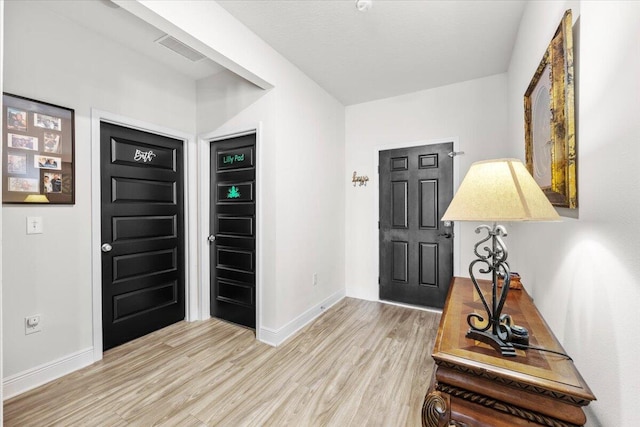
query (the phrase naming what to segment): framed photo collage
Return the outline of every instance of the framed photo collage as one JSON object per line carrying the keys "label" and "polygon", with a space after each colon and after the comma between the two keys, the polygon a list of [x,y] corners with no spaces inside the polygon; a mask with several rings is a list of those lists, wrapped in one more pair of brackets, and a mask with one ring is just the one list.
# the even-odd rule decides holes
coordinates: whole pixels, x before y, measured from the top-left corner
{"label": "framed photo collage", "polygon": [[74,131],[74,110],[10,94],[3,93],[3,135],[5,143],[3,151],[2,203],[30,203],[34,201],[55,204],[75,204]]}

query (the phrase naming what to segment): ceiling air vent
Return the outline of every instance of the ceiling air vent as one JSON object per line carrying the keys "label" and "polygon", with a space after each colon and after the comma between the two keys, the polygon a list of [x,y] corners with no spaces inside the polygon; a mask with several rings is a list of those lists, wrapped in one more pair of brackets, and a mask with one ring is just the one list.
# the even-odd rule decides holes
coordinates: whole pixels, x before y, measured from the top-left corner
{"label": "ceiling air vent", "polygon": [[173,37],[169,35],[165,35],[160,38],[156,40],[156,42],[177,53],[193,62],[201,61],[205,56],[188,46]]}

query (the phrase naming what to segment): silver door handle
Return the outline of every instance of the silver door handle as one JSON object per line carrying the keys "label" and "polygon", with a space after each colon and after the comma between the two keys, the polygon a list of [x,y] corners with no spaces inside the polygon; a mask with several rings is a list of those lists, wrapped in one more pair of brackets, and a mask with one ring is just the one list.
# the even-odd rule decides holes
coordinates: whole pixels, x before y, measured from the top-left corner
{"label": "silver door handle", "polygon": [[102,252],[104,252],[106,253],[111,251],[112,250],[112,246],[110,244],[106,243],[103,243],[101,247]]}
{"label": "silver door handle", "polygon": [[211,234],[213,235],[209,235],[207,239],[209,243],[213,243],[215,240],[216,239],[215,235]]}
{"label": "silver door handle", "polygon": [[447,238],[447,239],[452,237],[452,234],[450,233],[442,233],[437,235],[440,236]]}

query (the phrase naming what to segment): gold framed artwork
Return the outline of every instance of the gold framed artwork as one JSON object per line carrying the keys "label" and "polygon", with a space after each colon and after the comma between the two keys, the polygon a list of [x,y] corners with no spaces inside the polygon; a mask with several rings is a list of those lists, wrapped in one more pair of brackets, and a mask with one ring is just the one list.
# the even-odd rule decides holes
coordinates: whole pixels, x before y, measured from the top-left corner
{"label": "gold framed artwork", "polygon": [[74,129],[74,110],[67,108],[15,95],[4,93],[2,102],[4,147],[2,158],[5,166],[3,169],[2,202],[6,204],[39,203],[62,204],[75,204]]}
{"label": "gold framed artwork", "polygon": [[574,209],[578,207],[577,193],[575,115],[573,51],[572,22],[572,10],[567,10],[538,67],[524,96],[526,165],[529,171],[554,206]]}

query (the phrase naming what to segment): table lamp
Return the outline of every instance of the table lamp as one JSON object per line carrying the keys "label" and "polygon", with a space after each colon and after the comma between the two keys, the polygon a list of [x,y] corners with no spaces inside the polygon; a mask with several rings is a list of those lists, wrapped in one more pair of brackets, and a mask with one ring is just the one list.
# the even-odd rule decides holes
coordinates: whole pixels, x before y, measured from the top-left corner
{"label": "table lamp", "polygon": [[[497,159],[473,163],[441,220],[444,221],[458,221],[493,222],[493,226],[481,225],[474,230],[478,234],[485,230],[488,234],[474,245],[474,252],[477,258],[470,263],[469,270],[470,277],[486,311],[486,317],[474,312],[466,316],[470,328],[465,337],[489,344],[503,356],[516,356],[514,344],[528,344],[528,333],[525,328],[513,324],[510,316],[502,313],[509,289],[511,271],[507,262],[508,252],[502,237],[507,236],[506,228],[496,222],[529,221],[557,221],[561,219],[538,185],[519,159]],[[492,292],[490,305],[480,289],[474,271],[484,274],[492,274]],[[503,278],[504,282],[499,294],[498,278]],[[481,248],[485,242],[491,243]]]}

